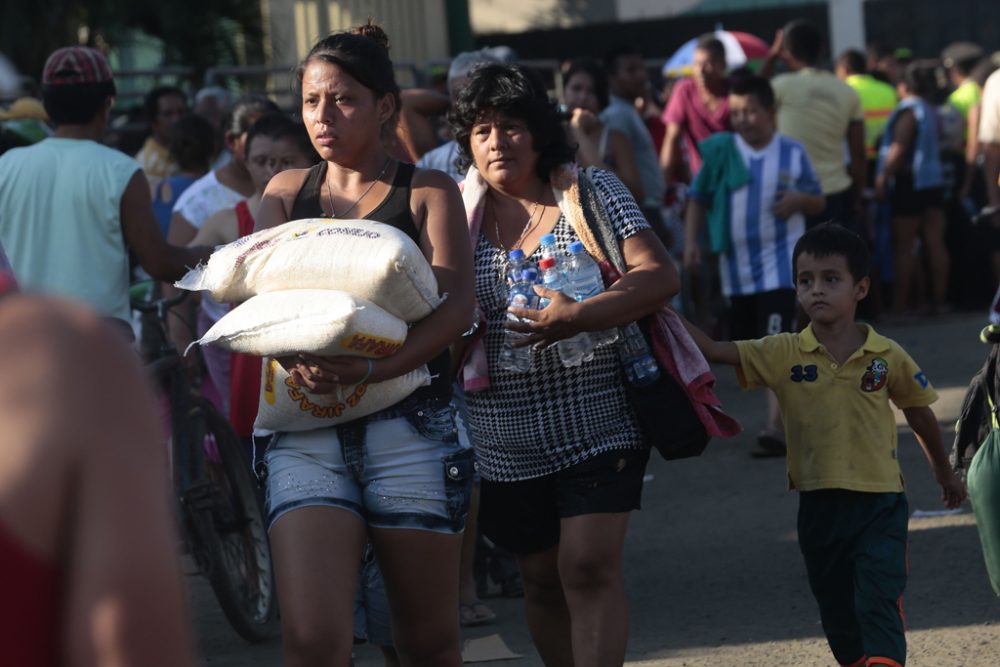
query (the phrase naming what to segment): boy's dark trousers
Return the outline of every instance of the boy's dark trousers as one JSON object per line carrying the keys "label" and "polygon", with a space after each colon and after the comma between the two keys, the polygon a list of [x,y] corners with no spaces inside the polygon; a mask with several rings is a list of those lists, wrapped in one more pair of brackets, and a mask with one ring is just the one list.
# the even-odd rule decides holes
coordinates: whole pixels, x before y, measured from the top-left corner
{"label": "boy's dark trousers", "polygon": [[841,665],[865,664],[864,660],[899,667],[905,664],[906,649],[902,597],[907,575],[907,544],[908,504],[904,493],[870,493],[836,489],[801,492],[798,519],[798,539],[805,561],[811,589],[819,605],[823,628],[834,656]]}

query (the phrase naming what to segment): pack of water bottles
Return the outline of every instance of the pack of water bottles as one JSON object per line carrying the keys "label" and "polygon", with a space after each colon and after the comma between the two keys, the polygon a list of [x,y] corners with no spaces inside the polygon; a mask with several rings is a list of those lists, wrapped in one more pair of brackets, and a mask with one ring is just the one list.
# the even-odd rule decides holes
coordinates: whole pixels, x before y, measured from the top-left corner
{"label": "pack of water bottles", "polygon": [[[565,253],[559,249],[554,234],[546,234],[541,238],[540,253],[542,258],[536,269],[521,249],[510,251],[507,281],[508,306],[525,309],[544,309],[551,300],[535,294],[534,286],[540,284],[549,289],[561,292],[578,301],[594,297],[604,290],[603,280],[599,266],[587,252],[580,240],[570,243]],[[594,332],[584,332],[558,342],[556,346],[561,363],[566,367],[578,367],[594,358],[595,348],[620,342],[618,350],[627,380],[634,385],[650,384],[659,377],[659,369],[642,333],[634,322],[620,329],[615,328]],[[534,349],[530,346],[516,346],[515,343],[530,335],[506,329],[504,342],[500,357],[500,368],[514,372],[527,372],[532,368]],[[522,321],[508,310],[508,321],[515,322]]]}

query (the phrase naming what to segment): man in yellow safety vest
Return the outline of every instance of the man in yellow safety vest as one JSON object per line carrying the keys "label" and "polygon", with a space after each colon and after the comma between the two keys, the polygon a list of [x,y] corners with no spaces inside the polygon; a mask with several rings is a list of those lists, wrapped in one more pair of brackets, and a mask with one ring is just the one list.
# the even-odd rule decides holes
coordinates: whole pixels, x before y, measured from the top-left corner
{"label": "man in yellow safety vest", "polygon": [[867,172],[870,181],[874,176],[879,140],[884,130],[889,117],[897,103],[897,93],[891,85],[879,80],[867,73],[865,55],[857,50],[847,50],[840,55],[836,64],[836,75],[857,92],[861,102],[864,118],[864,133],[865,153],[869,164]]}

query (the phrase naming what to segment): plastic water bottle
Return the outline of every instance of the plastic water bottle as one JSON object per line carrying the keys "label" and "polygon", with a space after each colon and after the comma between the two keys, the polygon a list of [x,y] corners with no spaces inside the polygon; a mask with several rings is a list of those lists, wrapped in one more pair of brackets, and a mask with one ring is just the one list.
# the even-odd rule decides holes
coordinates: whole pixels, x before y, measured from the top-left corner
{"label": "plastic water bottle", "polygon": [[557,270],[563,270],[563,264],[565,257],[563,252],[558,248],[555,235],[551,233],[541,236],[539,248],[542,260],[550,258],[555,260]]}
{"label": "plastic water bottle", "polygon": [[[592,360],[594,345],[589,335],[584,331],[572,337],[561,340],[556,343],[557,350],[562,364],[567,367],[579,366],[585,361]],[[572,289],[567,283],[563,274],[556,267],[556,259],[549,257],[542,260],[539,265],[543,272],[543,285],[549,289],[562,292],[572,297]],[[542,298],[539,307],[544,308],[550,303],[550,299]]]}
{"label": "plastic water bottle", "polygon": [[[604,291],[604,284],[599,266],[586,251],[582,242],[574,241],[568,245],[569,255],[566,260],[564,272],[567,280],[571,286],[576,300],[580,301],[597,295]],[[601,331],[590,333],[595,346],[605,345],[615,343],[619,338],[618,329],[613,328]]]}
{"label": "plastic water bottle", "polygon": [[502,300],[509,302],[511,291],[515,283],[519,281],[523,270],[527,268],[534,268],[521,249],[517,248],[510,251],[508,255],[508,264],[506,272],[505,280],[499,284],[498,293]]}
{"label": "plastic water bottle", "polygon": [[529,260],[527,259],[523,250],[519,248],[512,249],[508,256],[508,260],[509,268],[507,278],[507,284],[508,290],[519,280],[523,270],[527,268],[532,268]]}
{"label": "plastic water bottle", "polygon": [[[529,335],[505,328],[503,345],[500,353],[499,364],[501,368],[508,371],[521,373],[529,371],[532,365],[533,353],[531,346],[514,347],[514,343],[523,339]],[[533,291],[537,278],[537,271],[532,268],[522,269],[519,278],[511,287],[508,305],[511,307],[537,309],[540,303],[540,297]],[[508,321],[515,322],[523,321],[508,311],[506,315]]]}
{"label": "plastic water bottle", "polygon": [[619,347],[620,358],[625,372],[627,381],[634,386],[644,386],[652,384],[659,378],[660,370],[656,361],[638,325],[634,322],[622,328],[623,342]]}

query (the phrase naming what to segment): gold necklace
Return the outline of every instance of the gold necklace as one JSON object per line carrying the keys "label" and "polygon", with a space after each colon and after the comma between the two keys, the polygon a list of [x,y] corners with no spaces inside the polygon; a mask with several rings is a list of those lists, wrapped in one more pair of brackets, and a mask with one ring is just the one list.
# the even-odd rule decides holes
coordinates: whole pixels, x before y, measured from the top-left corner
{"label": "gold necklace", "polygon": [[[509,249],[504,245],[501,238],[500,231],[499,219],[496,212],[496,207],[494,203],[492,212],[494,220],[496,239],[498,244],[502,250],[508,252],[519,247],[531,230],[535,225],[532,224],[539,202],[534,201],[530,210],[528,218],[517,241]],[[542,205],[542,214],[538,218],[539,223],[544,216],[546,205]]]}
{"label": "gold necklace", "polygon": [[380,172],[363,193],[353,202],[351,206],[338,215],[335,210],[333,202],[332,189],[330,185],[328,176],[326,179],[325,178],[328,190],[328,200],[331,213],[330,218],[341,218],[353,210],[365,197],[373,188],[375,184],[379,182],[386,171],[391,161],[391,156],[388,156]]}

